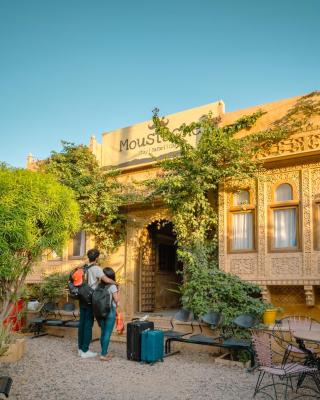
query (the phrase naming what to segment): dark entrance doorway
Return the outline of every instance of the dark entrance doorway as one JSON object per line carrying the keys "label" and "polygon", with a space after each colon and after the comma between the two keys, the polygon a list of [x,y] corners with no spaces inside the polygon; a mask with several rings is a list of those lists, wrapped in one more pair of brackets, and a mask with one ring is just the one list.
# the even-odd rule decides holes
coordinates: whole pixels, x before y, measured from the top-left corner
{"label": "dark entrance doorway", "polygon": [[177,250],[175,242],[176,238],[173,232],[172,223],[167,221],[155,221],[147,227],[148,235],[148,239],[145,244],[144,248],[141,249],[140,266],[140,303],[139,307],[140,311],[154,311],[178,308],[180,305],[180,295],[176,292],[182,280],[181,274],[177,274],[180,267],[177,258]]}

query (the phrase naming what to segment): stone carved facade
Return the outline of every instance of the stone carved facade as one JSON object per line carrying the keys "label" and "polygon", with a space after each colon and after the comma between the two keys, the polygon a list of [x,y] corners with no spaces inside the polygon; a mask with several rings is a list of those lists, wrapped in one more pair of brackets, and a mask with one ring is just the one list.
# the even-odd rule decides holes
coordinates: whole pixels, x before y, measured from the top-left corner
{"label": "stone carved facade", "polygon": [[[318,227],[320,219],[320,122],[312,120],[313,124],[274,146],[261,157],[267,169],[254,180],[242,181],[240,186],[251,191],[250,204],[254,219],[255,249],[250,252],[231,252],[229,244],[230,239],[229,214],[232,206],[229,188],[221,187],[219,194],[219,264],[221,269],[239,276],[245,280],[255,282],[262,286],[262,296],[268,301],[274,302],[277,296],[297,304],[304,300],[304,305],[310,307],[317,304],[317,288],[320,284],[320,223]],[[152,249],[142,254],[141,248],[150,246],[146,228],[150,223],[163,219],[170,220],[169,212],[163,208],[130,211],[127,230],[125,267],[129,282],[126,288],[129,315],[139,309],[139,300],[141,303],[141,280],[139,276],[141,265],[141,254],[148,265],[152,263]],[[298,240],[297,249],[290,251],[275,251],[272,247],[271,205],[274,201],[275,188],[282,183],[289,183],[293,190],[294,206],[297,212]],[[265,129],[270,122],[278,120],[295,104],[298,98],[294,98],[261,106],[267,113],[258,124],[257,129]],[[256,107],[247,110],[222,115],[222,122],[227,124],[260,108]],[[150,169],[146,166],[140,169],[124,172],[123,178],[142,176],[149,173]]]}
{"label": "stone carved facade", "polygon": [[314,151],[316,150],[320,150],[320,127],[318,126],[306,131],[302,134],[297,134],[287,139],[281,141],[277,144],[273,146],[266,152],[262,154],[262,158],[269,158],[273,156],[277,157],[287,155]]}
{"label": "stone carved facade", "polygon": [[[305,296],[305,305],[310,306],[316,305],[315,288],[320,285],[320,247],[316,244],[320,242],[320,214],[317,210],[318,202],[320,208],[320,161],[311,163],[300,163],[282,168],[271,168],[260,174],[256,180],[256,185],[251,184],[249,189],[256,188],[254,193],[256,214],[255,234],[256,240],[255,252],[234,254],[226,249],[225,243],[228,239],[228,220],[226,216],[229,212],[230,204],[230,193],[222,192],[219,197],[220,219],[219,239],[220,253],[220,268],[228,272],[234,273],[244,279],[260,284],[263,289],[262,294],[267,301],[274,300],[270,294],[270,287],[302,286],[304,290]],[[270,224],[270,206],[274,201],[274,192],[277,186],[282,183],[289,183],[293,189],[293,194],[298,203],[299,223],[298,231],[299,241],[299,249],[292,251],[275,251],[270,249],[270,238],[272,234]],[[304,143],[316,143],[314,138],[308,142],[305,138]]]}
{"label": "stone carved facade", "polygon": [[[254,180],[241,182],[241,186],[250,190],[254,219],[255,251],[231,253],[229,246],[229,212],[231,205],[230,193],[223,186],[219,190],[219,264],[221,269],[239,276],[245,280],[255,282],[261,285],[263,298],[269,301],[275,302],[275,296],[297,304],[304,300],[304,304],[310,307],[316,306],[320,299],[320,228],[317,224],[320,220],[320,129],[319,121],[274,146],[262,155],[262,159],[267,169]],[[130,208],[127,214],[128,222],[125,242],[118,253],[111,255],[107,261],[115,270],[123,269],[124,283],[121,289],[121,302],[129,319],[139,309],[144,295],[147,302],[149,288],[153,288],[154,284],[153,276],[148,269],[154,261],[152,249],[147,227],[155,221],[170,220],[170,213],[162,207],[151,206],[144,209]],[[295,250],[277,252],[271,249],[272,233],[270,222],[270,205],[274,200],[274,191],[276,186],[285,181],[292,186],[298,212],[299,247]],[[217,103],[217,112],[221,117],[224,124],[232,123],[239,117],[250,114],[261,108],[268,113],[257,122],[257,130],[265,129],[270,122],[278,120],[295,104],[298,98],[293,98],[240,111],[224,114],[223,104]],[[142,181],[155,174],[155,170],[148,159],[144,165],[144,156],[140,154],[136,160],[129,157],[124,151],[111,162],[123,170],[120,178],[123,182]],[[109,140],[121,144],[123,129],[103,135],[101,146],[92,137],[90,147],[103,169],[110,164],[110,149]],[[186,113],[180,113],[175,116],[181,123],[196,120],[213,105],[209,105],[204,108],[191,110]],[[49,261],[44,267],[54,270],[68,265],[71,269],[77,260],[70,262],[66,253],[60,261]],[[134,133],[134,139],[144,135],[143,126],[147,128],[148,122],[125,128],[125,134]],[[36,162],[30,154],[27,168],[36,169]],[[141,290],[144,284],[146,290]]]}
{"label": "stone carved facade", "polygon": [[289,257],[285,256],[287,257],[281,257],[273,258],[271,262],[271,275],[274,276],[295,276],[299,275],[301,267],[301,261],[299,257]]}
{"label": "stone carved facade", "polygon": [[255,272],[255,268],[257,264],[255,258],[250,258],[246,257],[240,258],[240,257],[236,259],[232,259],[230,262],[230,272],[233,274],[239,275],[243,275],[243,276],[248,274],[251,275]]}

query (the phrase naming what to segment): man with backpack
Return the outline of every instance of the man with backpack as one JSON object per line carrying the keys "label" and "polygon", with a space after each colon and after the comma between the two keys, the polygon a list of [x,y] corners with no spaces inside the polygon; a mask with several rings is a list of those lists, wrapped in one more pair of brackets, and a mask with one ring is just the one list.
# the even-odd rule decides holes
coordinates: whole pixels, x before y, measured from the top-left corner
{"label": "man with backpack", "polygon": [[78,331],[78,353],[80,357],[85,358],[95,357],[98,354],[88,350],[92,339],[92,329],[94,321],[93,309],[90,296],[97,287],[100,281],[102,281],[107,284],[115,284],[115,282],[104,274],[102,269],[96,264],[101,253],[96,249],[91,249],[87,252],[88,262],[83,268],[85,277],[85,283],[82,288],[82,292],[86,292],[90,293],[79,297],[80,319]]}

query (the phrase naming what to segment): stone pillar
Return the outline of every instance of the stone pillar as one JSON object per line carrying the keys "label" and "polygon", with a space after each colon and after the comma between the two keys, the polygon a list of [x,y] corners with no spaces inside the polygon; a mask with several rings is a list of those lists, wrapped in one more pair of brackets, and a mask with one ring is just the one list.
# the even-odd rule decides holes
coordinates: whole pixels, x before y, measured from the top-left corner
{"label": "stone pillar", "polygon": [[266,270],[267,241],[267,224],[266,211],[267,209],[266,204],[267,198],[265,181],[262,176],[259,176],[257,184],[257,199],[256,203],[257,213],[257,234],[256,232],[258,238],[257,242],[258,260],[258,265],[256,273],[258,274],[259,278],[265,276]]}
{"label": "stone pillar", "polygon": [[219,269],[228,272],[226,263],[227,257],[227,207],[226,203],[227,203],[226,199],[227,195],[224,191],[224,187],[221,185],[219,189],[218,200],[218,214],[219,222],[218,226],[219,254]]}
{"label": "stone pillar", "polygon": [[135,292],[135,287],[140,284],[137,279],[137,275],[138,265],[137,265],[139,254],[139,229],[134,223],[130,221],[127,225],[126,250],[125,264],[126,288],[126,304],[127,318],[132,318],[134,314],[135,310],[136,299]]}
{"label": "stone pillar", "polygon": [[271,303],[271,294],[267,286],[261,286],[262,290],[261,289],[261,293],[263,300],[269,303]]}
{"label": "stone pillar", "polygon": [[310,169],[303,169],[301,173],[302,191],[301,205],[302,221],[302,226],[300,230],[300,234],[303,234],[302,242],[303,260],[303,277],[309,277],[312,273],[311,263],[312,261],[312,230],[311,213],[312,209],[311,190],[311,184]]}
{"label": "stone pillar", "polygon": [[89,143],[89,149],[95,156],[100,166],[102,166],[101,163],[102,153],[101,155],[102,149],[102,145],[99,143],[97,141],[94,135],[91,135]]}
{"label": "stone pillar", "polygon": [[95,149],[97,141],[96,140],[95,135],[91,135],[89,143],[89,148],[92,153],[95,154]]}
{"label": "stone pillar", "polygon": [[33,165],[34,161],[33,162],[33,157],[32,153],[29,153],[27,157],[26,168],[27,170],[31,170],[33,169]]}

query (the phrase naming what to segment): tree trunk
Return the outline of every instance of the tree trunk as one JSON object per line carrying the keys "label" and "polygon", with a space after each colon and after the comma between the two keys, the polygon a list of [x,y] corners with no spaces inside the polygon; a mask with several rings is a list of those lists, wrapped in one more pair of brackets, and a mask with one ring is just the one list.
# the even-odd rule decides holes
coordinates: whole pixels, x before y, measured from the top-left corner
{"label": "tree trunk", "polygon": [[13,300],[16,296],[17,294],[24,284],[26,278],[30,269],[32,262],[31,257],[28,257],[28,261],[25,264],[23,269],[23,273],[13,282],[12,283],[5,291],[1,305],[0,314],[0,327],[2,326],[4,321],[10,314],[11,308],[11,304]]}

